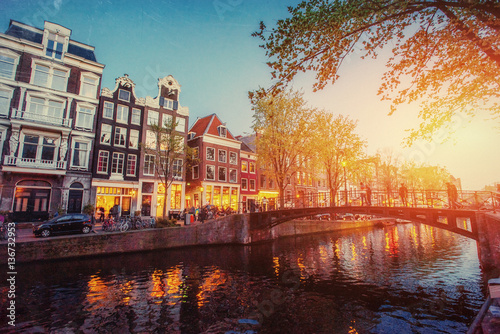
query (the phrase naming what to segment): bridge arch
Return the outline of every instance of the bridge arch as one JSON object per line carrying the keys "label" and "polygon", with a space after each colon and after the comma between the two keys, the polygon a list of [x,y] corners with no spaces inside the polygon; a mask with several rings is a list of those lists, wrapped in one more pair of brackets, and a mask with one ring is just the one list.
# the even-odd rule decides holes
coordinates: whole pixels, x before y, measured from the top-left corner
{"label": "bridge arch", "polygon": [[459,234],[477,241],[479,237],[476,218],[477,211],[471,210],[463,210],[424,208],[402,207],[343,206],[345,207],[327,207],[305,208],[297,208],[273,211],[254,213],[250,213],[250,223],[251,229],[258,230],[269,229],[288,221],[309,216],[326,213],[334,214],[345,213],[351,213],[355,215],[367,215],[388,218],[400,219],[424,224],[450,231]]}

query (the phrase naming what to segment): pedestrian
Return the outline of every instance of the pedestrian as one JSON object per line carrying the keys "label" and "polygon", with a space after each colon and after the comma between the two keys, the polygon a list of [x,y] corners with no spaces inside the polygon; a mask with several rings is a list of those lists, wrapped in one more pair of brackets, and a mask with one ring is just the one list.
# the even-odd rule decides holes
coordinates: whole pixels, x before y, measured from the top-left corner
{"label": "pedestrian", "polygon": [[207,208],[205,207],[200,210],[199,218],[202,224],[205,220],[207,216]]}
{"label": "pedestrian", "polygon": [[366,202],[367,204],[367,199],[366,195],[367,195],[366,187],[362,181],[360,184],[361,203],[362,206],[364,206]]}
{"label": "pedestrian", "polygon": [[367,183],[366,188],[366,197],[368,205],[369,206],[371,206],[371,197],[372,193],[371,188]]}
{"label": "pedestrian", "polygon": [[456,187],[453,183],[449,182],[447,184],[446,182],[447,188],[448,197],[449,203],[449,208],[454,209],[458,208],[457,207],[458,196],[458,192]]}
{"label": "pedestrian", "polygon": [[401,187],[399,189],[399,193],[402,203],[402,204],[405,208],[407,205],[407,197],[408,191],[406,187],[403,183],[401,183]]}

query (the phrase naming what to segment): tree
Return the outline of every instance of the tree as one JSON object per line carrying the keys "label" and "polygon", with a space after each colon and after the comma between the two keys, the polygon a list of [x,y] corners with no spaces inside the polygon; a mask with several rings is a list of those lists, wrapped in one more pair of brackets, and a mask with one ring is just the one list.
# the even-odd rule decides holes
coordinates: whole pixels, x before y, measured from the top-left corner
{"label": "tree", "polygon": [[141,146],[145,154],[153,156],[153,160],[155,175],[163,185],[165,189],[163,208],[162,215],[164,219],[167,215],[167,207],[169,190],[172,184],[176,180],[182,180],[186,167],[194,163],[193,158],[192,149],[185,144],[185,138],[176,129],[177,123],[175,118],[167,118],[162,126],[157,124],[150,125],[146,137],[146,142]]}
{"label": "tree", "polygon": [[357,121],[351,120],[348,116],[340,115],[334,117],[331,113],[321,112],[317,116],[316,137],[314,141],[316,148],[318,164],[323,168],[326,175],[330,194],[331,204],[336,204],[336,195],[345,182],[342,162],[348,165],[351,173],[357,169],[353,166],[363,157],[366,143],[359,135],[355,133]]}
{"label": "tree", "polygon": [[393,54],[387,62],[388,70],[383,77],[379,92],[383,99],[392,100],[390,115],[402,104],[419,101],[421,105],[419,115],[422,121],[419,127],[411,130],[406,143],[411,144],[417,138],[429,139],[433,132],[442,127],[451,128],[452,116],[463,113],[473,116],[482,109],[489,112],[496,117],[500,117],[500,6],[499,1],[487,0],[459,0],[455,1],[437,0],[408,0],[404,1],[388,0],[352,0],[340,1],[313,0],[302,2],[294,8],[289,6],[290,18],[278,20],[276,27],[268,31],[262,21],[259,30],[252,35],[264,40],[263,48],[270,59],[268,63],[272,70],[272,77],[279,82],[270,89],[278,93],[283,86],[291,82],[298,73],[309,71],[316,72],[315,90],[324,88],[329,82],[335,83],[344,60],[353,53],[357,53],[362,57],[377,57],[379,51],[385,47],[391,47]]}
{"label": "tree", "polygon": [[249,94],[253,105],[254,115],[253,129],[257,134],[255,142],[259,165],[264,166],[275,180],[279,190],[280,200],[280,208],[284,207],[285,201],[284,192],[287,185],[287,177],[300,170],[303,161],[308,161],[313,155],[311,133],[316,130],[311,125],[311,121],[317,111],[306,106],[302,92],[287,91],[275,96],[266,96],[256,99],[255,95]]}

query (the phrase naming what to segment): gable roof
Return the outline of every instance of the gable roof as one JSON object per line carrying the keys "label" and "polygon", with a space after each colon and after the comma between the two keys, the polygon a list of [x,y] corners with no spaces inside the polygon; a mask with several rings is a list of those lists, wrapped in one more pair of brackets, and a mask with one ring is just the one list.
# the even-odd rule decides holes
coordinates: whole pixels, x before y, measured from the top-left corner
{"label": "gable roof", "polygon": [[[215,113],[208,116],[202,118],[198,118],[192,126],[188,132],[195,133],[194,137],[198,137],[203,136],[208,134],[219,137],[218,127],[222,125],[225,126]],[[232,140],[236,140],[227,127],[226,128],[227,130],[225,138]],[[225,137],[220,137],[223,138]]]}

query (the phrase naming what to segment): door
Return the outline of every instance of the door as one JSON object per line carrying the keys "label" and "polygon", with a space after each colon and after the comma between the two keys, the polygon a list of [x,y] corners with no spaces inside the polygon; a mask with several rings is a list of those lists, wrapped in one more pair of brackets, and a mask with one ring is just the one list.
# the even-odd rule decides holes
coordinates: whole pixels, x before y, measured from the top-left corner
{"label": "door", "polygon": [[50,189],[40,189],[18,188],[17,187],[14,202],[13,211],[14,219],[21,222],[32,221],[45,220],[49,217],[48,208],[50,193]]}
{"label": "door", "polygon": [[70,190],[69,192],[68,205],[67,212],[70,213],[81,213],[82,205],[83,190]]}

